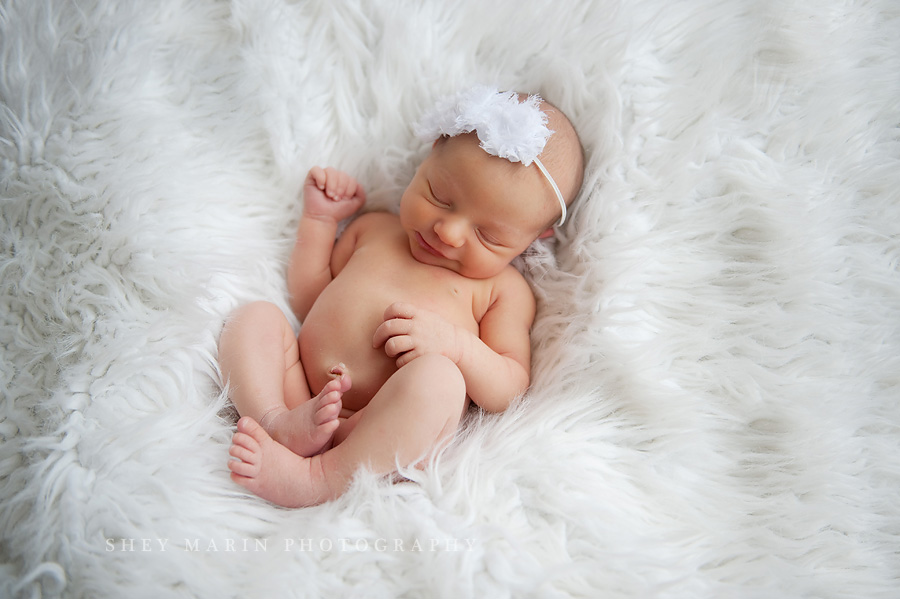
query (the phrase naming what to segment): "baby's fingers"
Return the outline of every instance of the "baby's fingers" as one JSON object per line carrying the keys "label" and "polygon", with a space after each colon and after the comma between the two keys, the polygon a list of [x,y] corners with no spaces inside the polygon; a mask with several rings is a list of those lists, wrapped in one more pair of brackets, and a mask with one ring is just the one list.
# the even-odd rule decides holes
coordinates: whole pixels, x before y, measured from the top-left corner
{"label": "baby's fingers", "polygon": [[413,319],[416,315],[417,309],[415,305],[405,302],[395,302],[388,306],[383,314],[383,319],[386,321],[397,318],[402,319]]}
{"label": "baby's fingers", "polygon": [[393,336],[385,342],[384,347],[385,354],[390,357],[395,358],[414,349],[415,345],[413,339],[409,336]]}
{"label": "baby's fingers", "polygon": [[318,166],[313,166],[308,173],[305,185],[313,185],[324,192],[327,175],[326,170]]}
{"label": "baby's fingers", "polygon": [[361,204],[366,202],[366,194],[362,185],[354,178],[350,177],[348,180],[344,198],[349,199],[354,199]]}
{"label": "baby's fingers", "polygon": [[340,200],[352,198],[357,190],[358,184],[354,178],[339,170],[329,167],[325,171],[327,178],[324,189],[326,196],[333,200]]}
{"label": "baby's fingers", "polygon": [[410,331],[410,327],[408,322],[400,319],[388,319],[383,322],[376,330],[373,336],[373,348],[377,348],[385,345],[387,341],[399,335],[408,335]]}
{"label": "baby's fingers", "polygon": [[342,181],[343,185],[340,198],[343,199],[348,199],[352,198],[356,195],[357,189],[360,187],[358,183],[355,179],[351,177],[347,177],[345,181]]}

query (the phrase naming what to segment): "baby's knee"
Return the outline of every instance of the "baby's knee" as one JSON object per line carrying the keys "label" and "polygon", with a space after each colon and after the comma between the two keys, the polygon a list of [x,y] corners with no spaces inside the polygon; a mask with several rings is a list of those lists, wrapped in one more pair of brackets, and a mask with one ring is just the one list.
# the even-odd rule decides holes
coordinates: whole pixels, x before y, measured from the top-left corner
{"label": "baby's knee", "polygon": [[233,312],[229,318],[229,323],[239,323],[252,322],[256,323],[270,321],[277,321],[277,319],[285,317],[280,308],[272,302],[264,301],[254,301],[239,308]]}
{"label": "baby's knee", "polygon": [[230,315],[225,323],[219,345],[233,343],[244,344],[250,339],[255,339],[260,337],[271,338],[271,343],[279,343],[285,326],[289,326],[283,313],[277,305],[266,301],[256,301],[238,308]]}
{"label": "baby's knee", "polygon": [[285,320],[284,314],[278,306],[268,301],[255,301],[239,308],[232,313],[228,318],[225,325],[226,329],[258,329],[261,327],[271,326],[280,328],[281,321]]}

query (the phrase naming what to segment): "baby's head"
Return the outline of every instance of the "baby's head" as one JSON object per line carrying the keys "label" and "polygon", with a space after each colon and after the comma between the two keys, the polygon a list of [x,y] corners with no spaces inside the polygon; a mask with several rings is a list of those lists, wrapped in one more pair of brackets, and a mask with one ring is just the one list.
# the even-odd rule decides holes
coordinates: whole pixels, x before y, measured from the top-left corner
{"label": "baby's head", "polygon": [[430,154],[420,166],[401,200],[401,223],[407,232],[413,256],[421,262],[441,266],[471,278],[486,278],[496,275],[536,239],[552,233],[552,226],[563,218],[563,203],[569,204],[579,192],[583,175],[583,155],[576,131],[564,114],[552,105],[535,97],[499,94],[507,104],[494,107],[502,112],[510,108],[514,112],[512,122],[501,122],[498,134],[496,118],[489,116],[486,123],[466,126],[466,119],[453,115],[454,104],[436,116],[443,117],[450,113],[451,131],[443,133],[448,127],[440,126]]}
{"label": "baby's head", "polygon": [[[538,158],[557,185],[567,206],[573,201],[578,194],[582,186],[584,171],[584,152],[579,138],[573,125],[563,112],[549,102],[542,100],[540,104],[540,109],[548,118],[547,126],[552,132]],[[546,224],[548,229],[559,219],[553,219]]]}

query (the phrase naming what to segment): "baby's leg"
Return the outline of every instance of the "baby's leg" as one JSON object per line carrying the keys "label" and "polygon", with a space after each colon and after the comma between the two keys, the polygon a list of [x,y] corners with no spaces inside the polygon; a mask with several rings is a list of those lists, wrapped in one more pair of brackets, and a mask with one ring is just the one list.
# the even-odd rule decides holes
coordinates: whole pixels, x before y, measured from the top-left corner
{"label": "baby's leg", "polygon": [[403,466],[414,464],[455,432],[466,404],[465,382],[454,362],[440,355],[425,355],[407,364],[391,377],[360,413],[355,426],[344,441],[327,451],[311,458],[304,458],[286,451],[271,439],[257,423],[249,419],[241,419],[234,437],[231,455],[238,459],[229,461],[233,480],[265,499],[286,507],[297,507],[316,504],[339,496],[345,491],[356,471],[361,467],[367,467],[379,474],[388,474],[395,471],[398,463]]}
{"label": "baby's leg", "polygon": [[341,408],[341,396],[350,386],[349,378],[341,376],[327,385],[316,397],[312,398],[299,357],[299,347],[291,326],[280,309],[272,303],[256,302],[243,307],[232,315],[223,330],[219,345],[219,360],[224,378],[229,384],[231,398],[241,416],[249,416],[261,424],[274,439],[294,452],[305,456],[314,455],[329,443],[339,424],[338,418]]}

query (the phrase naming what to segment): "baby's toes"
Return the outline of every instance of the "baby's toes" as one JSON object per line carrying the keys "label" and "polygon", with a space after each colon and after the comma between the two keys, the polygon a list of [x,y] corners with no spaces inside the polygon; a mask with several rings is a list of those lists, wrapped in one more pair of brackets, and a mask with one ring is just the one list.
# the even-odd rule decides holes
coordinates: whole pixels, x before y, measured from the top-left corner
{"label": "baby's toes", "polygon": [[234,475],[237,475],[243,477],[255,477],[259,472],[259,464],[245,461],[238,459],[230,459],[228,462],[228,467]]}
{"label": "baby's toes", "polygon": [[334,393],[328,396],[333,396],[331,401],[326,402],[315,412],[314,419],[314,424],[318,426],[331,421],[337,420],[341,411],[342,405],[340,394]]}
{"label": "baby's toes", "polygon": [[320,397],[324,397],[329,394],[335,392],[340,392],[342,384],[340,378],[336,378],[328,381],[323,388],[319,395]]}
{"label": "baby's toes", "polygon": [[[250,464],[256,464],[259,460],[259,454],[255,452],[243,445],[237,444],[233,444],[229,451],[230,455],[240,461]],[[250,438],[250,442],[255,443],[254,439]]]}
{"label": "baby's toes", "polygon": [[260,444],[255,438],[248,434],[241,432],[236,432],[232,438],[232,448],[238,447],[245,449],[249,452],[254,453],[258,453],[260,450]]}
{"label": "baby's toes", "polygon": [[[238,433],[234,435],[242,434],[251,438],[255,443],[255,445],[244,445],[253,451],[259,451],[260,446],[270,440],[271,438],[257,421],[249,417],[242,417],[237,424]],[[242,437],[243,442],[247,440]]]}

